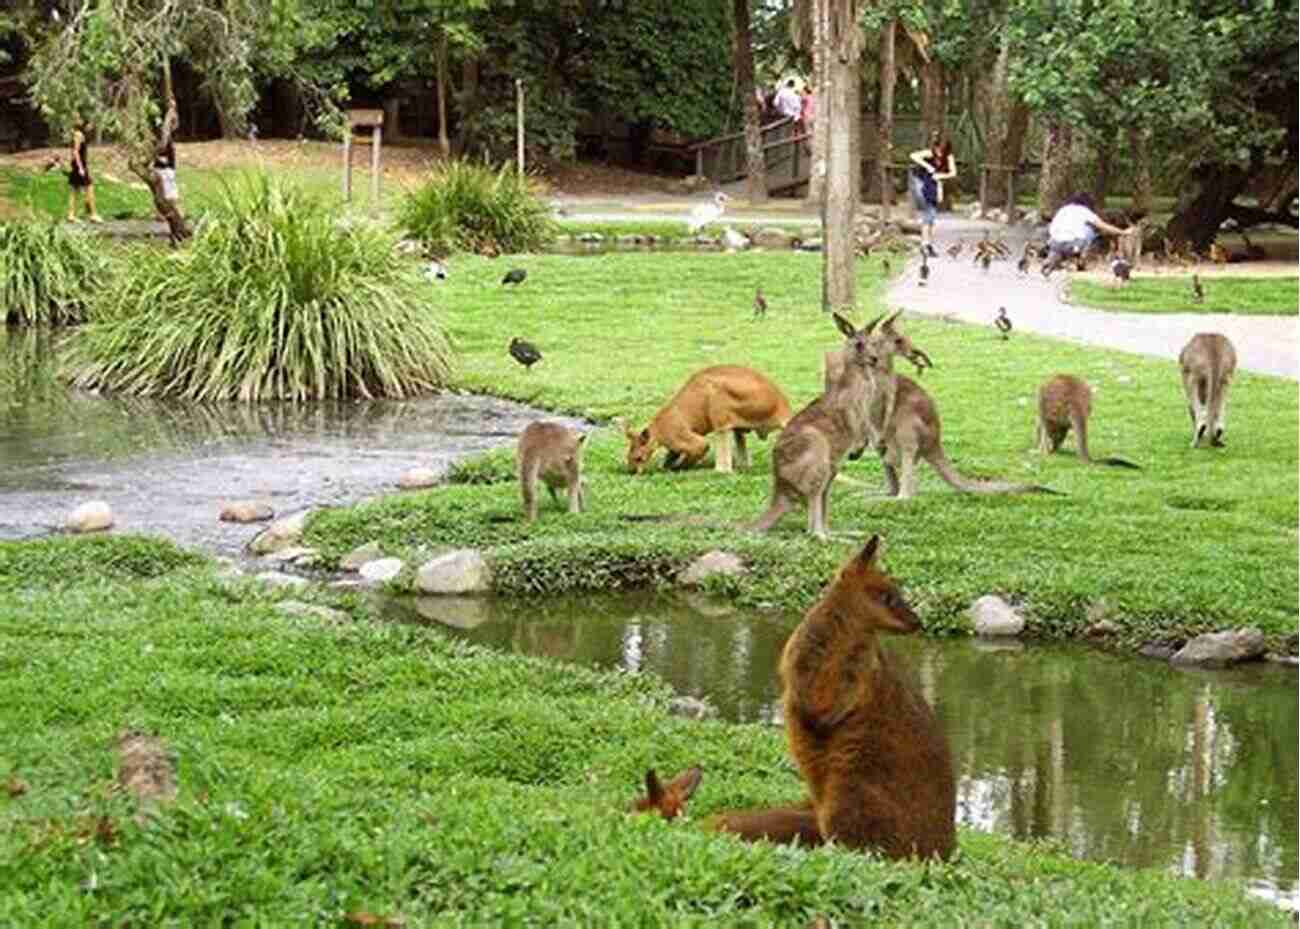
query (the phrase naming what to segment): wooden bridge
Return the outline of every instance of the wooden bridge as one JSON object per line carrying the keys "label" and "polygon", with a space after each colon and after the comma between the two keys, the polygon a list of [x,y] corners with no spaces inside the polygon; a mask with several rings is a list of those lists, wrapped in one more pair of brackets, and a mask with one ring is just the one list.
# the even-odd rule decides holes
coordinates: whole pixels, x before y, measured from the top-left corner
{"label": "wooden bridge", "polygon": [[[769,194],[799,194],[799,188],[808,183],[811,167],[811,133],[802,132],[802,124],[791,118],[784,117],[761,127],[762,145]],[[695,144],[690,147],[695,159],[695,174],[709,178],[716,187],[742,178],[748,175],[745,135],[742,131]]]}

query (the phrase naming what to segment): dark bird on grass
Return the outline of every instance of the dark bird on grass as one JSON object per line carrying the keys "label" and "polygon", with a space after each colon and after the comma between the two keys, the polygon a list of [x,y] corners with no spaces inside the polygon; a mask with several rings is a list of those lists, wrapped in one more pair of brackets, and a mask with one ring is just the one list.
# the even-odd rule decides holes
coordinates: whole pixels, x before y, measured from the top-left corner
{"label": "dark bird on grass", "polygon": [[919,271],[919,277],[918,286],[925,286],[928,280],[930,269],[928,263],[928,255],[923,247],[921,251],[922,262]]}
{"label": "dark bird on grass", "polygon": [[947,249],[947,253],[951,259],[956,260],[962,252],[964,246],[962,241],[959,240]]}
{"label": "dark bird on grass", "polygon": [[997,316],[994,321],[994,324],[1004,340],[1008,338],[1012,328],[1012,324],[1006,313],[1005,307],[999,307]]}
{"label": "dark bird on grass", "polygon": [[523,282],[527,276],[527,270],[520,268],[513,268],[506,273],[502,280],[502,285],[517,285]]}
{"label": "dark bird on grass", "polygon": [[1129,262],[1121,257],[1117,256],[1111,260],[1111,269],[1116,279],[1122,283],[1127,283],[1130,279],[1132,265]]}
{"label": "dark bird on grass", "polygon": [[532,343],[516,337],[511,340],[508,350],[511,356],[528,370],[531,370],[531,366],[542,359],[542,354]]}
{"label": "dark bird on grass", "polygon": [[991,254],[987,252],[980,256],[980,261],[983,271],[987,273],[989,269],[992,258]]}
{"label": "dark bird on grass", "polygon": [[1032,243],[1026,242],[1021,256],[1017,264],[1018,271],[1022,274],[1026,274],[1029,268],[1032,250]]}
{"label": "dark bird on grass", "polygon": [[888,258],[882,258],[882,272],[883,276],[888,277],[891,272],[891,265]]}
{"label": "dark bird on grass", "polygon": [[760,286],[756,291],[753,303],[754,317],[756,319],[764,317],[768,308],[767,302],[762,292]]}
{"label": "dark bird on grass", "polygon": [[1194,274],[1192,280],[1192,298],[1193,302],[1199,304],[1203,302],[1205,294],[1198,274]]}
{"label": "dark bird on grass", "polygon": [[447,267],[441,262],[435,259],[426,264],[423,274],[426,280],[435,281],[446,280],[448,276]]}

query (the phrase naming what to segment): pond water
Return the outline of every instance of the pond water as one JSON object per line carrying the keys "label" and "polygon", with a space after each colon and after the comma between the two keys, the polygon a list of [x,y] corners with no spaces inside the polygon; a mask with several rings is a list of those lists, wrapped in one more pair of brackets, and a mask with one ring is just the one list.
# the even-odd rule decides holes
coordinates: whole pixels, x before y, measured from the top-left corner
{"label": "pond water", "polygon": [[417,400],[303,404],[189,404],[97,395],[69,389],[55,377],[53,348],[49,333],[0,326],[0,539],[29,537],[55,531],[78,504],[95,498],[110,503],[120,531],[158,533],[186,545],[237,556],[258,527],[217,521],[222,503],[238,499],[265,499],[280,516],[311,506],[340,505],[396,490],[396,479],[411,466],[429,467],[440,474],[465,455],[512,443],[527,422],[543,417],[578,424],[510,401],[449,393]]}
{"label": "pond water", "polygon": [[[1147,659],[1111,655],[1081,646],[1029,646],[892,636],[884,643],[910,665],[921,690],[943,718],[959,771],[958,816],[964,824],[1021,838],[1053,837],[1077,857],[1168,869],[1191,877],[1244,879],[1257,892],[1293,909],[1300,901],[1297,873],[1297,683],[1294,669],[1261,663],[1223,671],[1188,671]],[[708,699],[725,719],[777,723],[780,711],[775,669],[787,636],[800,619],[796,615],[739,612],[720,602],[681,594],[632,593],[535,601],[430,598],[386,603],[389,616],[439,624],[453,634],[497,649],[628,671],[652,671],[668,681],[678,693]]]}

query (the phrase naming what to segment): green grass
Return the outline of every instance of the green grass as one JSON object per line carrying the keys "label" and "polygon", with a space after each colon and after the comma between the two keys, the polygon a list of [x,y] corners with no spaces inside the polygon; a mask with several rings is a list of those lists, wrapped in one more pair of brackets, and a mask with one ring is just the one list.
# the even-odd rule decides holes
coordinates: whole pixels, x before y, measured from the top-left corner
{"label": "green grass", "polygon": [[0,221],[0,323],[59,325],[84,321],[89,295],[101,285],[107,268],[97,245],[86,236],[68,230],[65,226],[52,222]]}
{"label": "green grass", "polygon": [[[19,208],[27,208],[38,214],[61,220],[67,215],[68,189],[66,174],[57,169],[47,172],[36,172],[15,168],[0,167],[0,185],[3,189],[3,197]],[[153,216],[152,197],[132,175],[115,181],[107,179],[92,163],[92,171],[95,175],[95,194],[97,211],[105,219],[128,213],[133,217],[147,218]],[[83,217],[83,204],[78,196],[76,207],[77,217]]]}
{"label": "green grass", "polygon": [[[655,678],[490,653],[424,627],[370,622],[360,600],[338,601],[358,619],[335,625],[277,614],[274,596],[240,584],[224,585],[164,547],[126,573],[154,578],[124,583],[117,565],[140,556],[139,541],[121,537],[95,541],[100,571],[82,541],[49,541],[40,554],[47,568],[31,575],[33,561],[3,557],[14,543],[0,543],[0,785],[0,924],[8,926],[337,926],[356,911],[401,919],[404,926],[805,926],[818,914],[839,925],[1024,927],[1286,927],[1290,917],[1246,896],[1237,882],[1204,882],[1074,860],[1064,847],[1024,843],[963,829],[957,860],[943,865],[890,862],[836,849],[811,851],[745,844],[699,830],[698,818],[721,809],[786,801],[800,793],[779,730],[770,727],[688,722],[665,714],[669,690]],[[113,736],[127,726],[157,735],[172,753],[179,790],[175,803],[137,816],[132,800],[114,788]],[[623,813],[647,765],[673,771],[696,762],[706,771],[688,819],[670,823]]]}
{"label": "green grass", "polygon": [[1296,315],[1300,310],[1300,294],[1297,276],[1249,277],[1202,275],[1201,280],[1205,296],[1202,303],[1194,303],[1191,275],[1155,277],[1140,276],[1121,287],[1078,279],[1070,283],[1070,299],[1075,303],[1105,310],[1140,313],[1230,313],[1244,315]]}
{"label": "green grass", "polygon": [[[764,509],[770,492],[770,443],[757,443],[753,470],[727,477],[707,469],[633,477],[623,471],[624,438],[609,421],[620,414],[639,428],[691,372],[712,363],[743,362],[770,374],[798,409],[820,390],[822,352],[839,344],[837,330],[819,309],[820,256],[794,253],[728,255],[607,254],[589,257],[521,256],[510,261],[529,270],[528,282],[514,289],[497,286],[502,264],[477,258],[458,258],[440,296],[462,358],[460,385],[604,422],[587,443],[588,512],[572,518],[545,504],[537,524],[523,526],[508,453],[465,469],[476,481],[322,512],[309,523],[308,539],[332,559],[371,539],[417,559],[432,546],[483,546],[502,592],[521,595],[661,583],[696,554],[719,547],[738,552],[753,568],[744,578],[718,581],[715,589],[745,604],[804,609],[851,547],[872,531],[884,533],[889,571],[903,579],[928,629],[941,632],[967,628],[966,607],[990,591],[1023,604],[1032,636],[1081,637],[1092,606],[1116,623],[1126,644],[1248,624],[1263,628],[1278,648],[1297,630],[1297,396],[1293,381],[1241,373],[1231,391],[1227,450],[1193,449],[1176,363],[1025,336],[1004,343],[988,330],[908,318],[904,329],[937,363],[922,379],[943,416],[945,450],[963,473],[1046,484],[1066,497],[959,495],[922,464],[918,496],[908,503],[867,497],[883,483],[878,463],[864,459],[842,469],[858,485],[836,485],[829,521],[839,540],[823,546],[806,537],[804,513],[791,514],[766,537],[738,531]],[[1032,450],[1035,393],[1039,383],[1058,370],[1078,373],[1096,388],[1090,439],[1095,455],[1122,455],[1144,466],[1140,472],[1082,465],[1070,452],[1046,458]],[[880,264],[875,256],[860,265],[861,321],[879,306]],[[516,334],[536,342],[546,357],[529,372],[514,363],[504,348]],[[623,514],[697,515],[707,524],[627,522]],[[771,308],[764,322],[751,322],[750,299],[761,284]]]}

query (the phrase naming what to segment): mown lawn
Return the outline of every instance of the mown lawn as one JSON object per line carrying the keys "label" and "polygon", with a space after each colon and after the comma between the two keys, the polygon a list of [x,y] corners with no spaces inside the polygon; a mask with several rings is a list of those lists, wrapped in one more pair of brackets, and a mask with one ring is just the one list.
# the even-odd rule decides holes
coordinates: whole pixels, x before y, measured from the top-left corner
{"label": "mown lawn", "polygon": [[[948,456],[967,474],[1046,484],[1065,496],[978,496],[956,493],[923,464],[918,498],[905,503],[872,496],[883,482],[877,462],[848,463],[832,496],[830,523],[838,541],[821,545],[806,537],[804,514],[791,514],[766,537],[740,531],[767,506],[770,444],[758,443],[752,472],[725,477],[707,469],[631,477],[622,468],[625,441],[614,416],[640,427],[694,369],[722,362],[750,364],[773,377],[798,409],[820,390],[822,353],[840,340],[820,308],[820,255],[783,253],[561,256],[457,259],[433,298],[462,355],[461,387],[507,396],[600,422],[587,443],[588,511],[575,519],[545,504],[538,524],[523,526],[508,451],[462,469],[463,476],[488,483],[449,486],[321,513],[309,524],[308,540],[332,559],[369,540],[415,560],[431,549],[464,545],[484,547],[503,593],[529,594],[664,582],[693,556],[718,547],[738,552],[752,568],[747,577],[718,581],[715,588],[744,604],[805,608],[851,547],[872,531],[884,534],[889,568],[904,581],[929,631],[966,629],[965,608],[981,594],[996,592],[1025,607],[1032,636],[1075,637],[1102,616],[1117,625],[1121,643],[1184,638],[1192,633],[1249,624],[1261,627],[1284,649],[1297,624],[1297,397],[1294,382],[1242,373],[1231,390],[1226,450],[1193,449],[1176,363],[1019,335],[1006,343],[986,329],[908,318],[904,328],[937,364],[921,378],[939,406]],[[1063,454],[1045,458],[1032,449],[1036,385],[1059,370],[1083,375],[1096,390],[1090,440],[1095,455],[1122,455],[1143,466],[1137,471],[1081,465],[1068,438]],[[881,258],[860,263],[861,321],[881,309]],[[529,372],[505,352],[514,335],[535,341],[546,357]],[[761,285],[770,306],[766,321],[752,321],[752,292]],[[498,285],[506,267],[528,268],[529,279],[516,289]],[[627,521],[628,514],[663,516],[663,522]]]}
{"label": "mown lawn", "polygon": [[1295,276],[1249,277],[1206,275],[1200,277],[1204,295],[1201,303],[1194,302],[1192,274],[1181,274],[1174,276],[1136,277],[1123,287],[1083,280],[1070,281],[1071,302],[1099,309],[1138,313],[1230,313],[1244,315],[1276,315],[1293,316],[1300,312],[1300,279]]}
{"label": "mown lawn", "polygon": [[[1290,917],[1245,895],[1237,883],[1204,882],[1074,860],[1062,846],[1027,844],[962,829],[959,856],[948,865],[897,863],[833,849],[813,851],[744,844],[700,831],[697,820],[722,808],[789,801],[800,791],[779,731],[769,727],[689,722],[666,715],[667,687],[648,676],[593,671],[465,647],[429,628],[372,622],[362,601],[344,601],[353,617],[338,623],[279,614],[275,596],[242,583],[228,584],[163,542],[111,537],[0,545],[0,786],[0,926],[40,926],[805,926],[821,914],[837,924],[924,927],[1285,927]],[[115,783],[114,738],[129,726],[164,742],[179,786],[175,802],[142,811]],[[647,765],[670,772],[698,762],[706,772],[688,819],[670,823],[623,813]]]}

